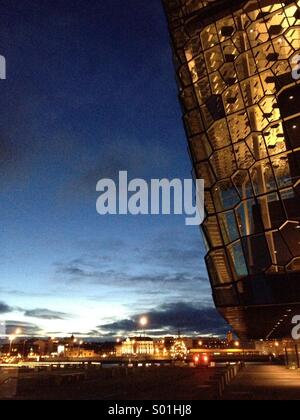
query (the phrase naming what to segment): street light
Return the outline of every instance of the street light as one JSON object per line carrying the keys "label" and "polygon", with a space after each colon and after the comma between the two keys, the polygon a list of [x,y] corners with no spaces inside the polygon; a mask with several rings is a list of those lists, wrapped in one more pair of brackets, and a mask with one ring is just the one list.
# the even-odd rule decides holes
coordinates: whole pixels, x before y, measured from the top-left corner
{"label": "street light", "polygon": [[148,324],[148,318],[146,316],[142,316],[144,317],[141,317],[139,322],[143,330],[144,336],[146,335],[145,328]]}
{"label": "street light", "polygon": [[13,342],[17,337],[19,335],[23,332],[22,331],[20,328],[17,328],[15,331],[15,333],[9,336],[9,340],[10,344],[9,349],[9,355],[11,355]]}
{"label": "street light", "polygon": [[12,347],[13,341],[14,341],[16,337],[15,335],[11,335],[10,337],[9,335],[9,340],[10,344],[9,349],[9,356],[10,356],[12,351]]}
{"label": "street light", "polygon": [[144,318],[143,316],[140,320],[140,324],[142,327],[146,327],[148,323],[148,318],[144,316]]}

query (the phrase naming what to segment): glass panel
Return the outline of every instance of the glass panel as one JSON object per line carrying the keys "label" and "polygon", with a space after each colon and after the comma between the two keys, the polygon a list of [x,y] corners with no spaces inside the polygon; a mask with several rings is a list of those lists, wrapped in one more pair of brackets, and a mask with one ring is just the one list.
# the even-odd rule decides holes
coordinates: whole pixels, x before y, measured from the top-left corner
{"label": "glass panel", "polygon": [[212,149],[210,145],[206,135],[202,135],[196,136],[191,138],[190,144],[192,149],[194,160],[195,162],[199,162],[204,160],[208,158],[211,154],[212,153]]}
{"label": "glass panel", "polygon": [[286,214],[283,207],[282,202],[281,202],[277,193],[274,193],[269,195],[258,198],[259,210],[266,229],[279,228],[286,220]]}
{"label": "glass panel", "polygon": [[293,257],[296,257],[300,255],[300,226],[298,222],[288,222],[280,231],[283,238],[289,249],[293,255]]}
{"label": "glass panel", "polygon": [[223,179],[228,178],[236,171],[237,167],[234,153],[232,147],[228,147],[214,153],[211,158],[210,161],[217,179]]}
{"label": "glass panel", "polygon": [[219,215],[219,221],[221,228],[222,233],[225,243],[228,244],[235,241],[239,238],[239,234],[237,226],[235,217],[234,212],[230,211],[231,212],[224,213]]}
{"label": "glass panel", "polygon": [[245,251],[245,257],[248,268],[250,274],[255,274],[263,272],[271,266],[272,262],[270,256],[268,244],[264,234],[258,235],[243,239],[242,241],[243,247]]}
{"label": "glass panel", "polygon": [[236,291],[233,286],[228,286],[226,287],[219,287],[214,289],[214,297],[216,302],[218,306],[234,306],[239,304],[237,296]]}
{"label": "glass panel", "polygon": [[247,266],[245,260],[243,249],[240,241],[237,242],[227,247],[229,255],[229,261],[231,262],[232,266],[232,270],[235,275],[235,278],[238,279],[248,276],[248,271]]}
{"label": "glass panel", "polygon": [[240,199],[236,190],[231,180],[225,180],[220,182],[219,182],[213,190],[213,195],[216,205],[217,211],[222,211],[234,208],[238,203],[239,203]]}
{"label": "glass panel", "polygon": [[272,258],[272,263],[275,265],[279,265],[283,266],[287,264],[291,261],[293,257],[289,250],[287,245],[283,239],[282,234],[278,231],[275,231],[271,232],[266,234],[266,235],[269,246],[271,258]]}
{"label": "glass panel", "polygon": [[209,242],[212,248],[213,247],[219,247],[223,245],[223,243],[217,219],[217,217],[213,216],[215,217],[208,217],[206,221],[203,224],[203,229]]}
{"label": "glass panel", "polygon": [[289,186],[293,185],[294,181],[290,170],[290,158],[293,156],[290,154],[282,154],[272,158],[272,164],[276,179],[279,188],[285,188]]}
{"label": "glass panel", "polygon": [[232,276],[225,251],[225,250],[222,249],[211,252],[207,258],[208,267],[212,280],[213,284],[216,285],[233,282]]}
{"label": "glass panel", "polygon": [[210,188],[215,184],[216,180],[214,174],[210,165],[206,162],[202,162],[201,164],[197,164],[196,166],[197,178],[200,179],[205,179],[205,186],[206,188]]}
{"label": "glass panel", "polygon": [[222,148],[231,144],[230,137],[227,124],[225,119],[222,119],[222,120],[215,122],[212,127],[208,130],[208,136],[211,144],[214,149],[217,150]]}
{"label": "glass panel", "polygon": [[236,212],[236,216],[237,218],[239,231],[241,236],[247,236],[264,231],[260,215],[257,211],[256,200],[245,200],[237,207]]}
{"label": "glass panel", "polygon": [[245,199],[253,197],[253,190],[248,171],[243,170],[239,170],[241,171],[236,172],[232,178],[235,186],[241,198],[241,199]]}
{"label": "glass panel", "polygon": [[266,159],[256,163],[251,169],[250,173],[254,189],[256,195],[265,194],[265,193],[273,191],[277,189],[277,186],[274,177],[270,161]]}

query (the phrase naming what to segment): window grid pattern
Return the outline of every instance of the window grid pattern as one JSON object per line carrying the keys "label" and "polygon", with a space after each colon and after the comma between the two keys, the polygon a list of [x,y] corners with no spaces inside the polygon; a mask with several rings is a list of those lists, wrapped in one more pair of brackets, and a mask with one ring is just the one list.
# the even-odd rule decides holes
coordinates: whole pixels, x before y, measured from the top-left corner
{"label": "window grid pattern", "polygon": [[184,121],[196,178],[205,178],[206,218],[202,227],[208,249],[206,260],[217,306],[238,305],[243,292],[243,280],[262,274],[278,275],[300,272],[300,84],[291,76],[300,51],[300,1],[245,1],[236,9],[208,24],[194,25],[194,32],[188,24],[188,15],[210,6],[215,1],[179,0],[165,0],[175,51],[180,95],[184,110]]}

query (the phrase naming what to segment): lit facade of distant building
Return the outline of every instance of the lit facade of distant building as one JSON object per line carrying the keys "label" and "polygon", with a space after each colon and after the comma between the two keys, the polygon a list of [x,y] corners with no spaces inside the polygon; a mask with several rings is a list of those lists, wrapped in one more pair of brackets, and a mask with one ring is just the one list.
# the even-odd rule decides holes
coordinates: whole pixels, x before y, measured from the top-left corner
{"label": "lit facade of distant building", "polygon": [[295,76],[295,63],[299,62],[300,44],[300,1],[255,0],[248,1],[234,0],[164,0],[172,38],[185,125],[195,178],[204,178],[206,183],[205,198],[206,219],[203,225],[203,231],[208,251],[206,259],[216,306],[220,312],[242,338],[278,338],[290,335],[292,315],[300,312],[300,85]]}
{"label": "lit facade of distant building", "polygon": [[127,338],[124,342],[123,340],[121,350],[122,355],[154,355],[154,343],[153,339],[146,337],[135,337],[131,338]]}

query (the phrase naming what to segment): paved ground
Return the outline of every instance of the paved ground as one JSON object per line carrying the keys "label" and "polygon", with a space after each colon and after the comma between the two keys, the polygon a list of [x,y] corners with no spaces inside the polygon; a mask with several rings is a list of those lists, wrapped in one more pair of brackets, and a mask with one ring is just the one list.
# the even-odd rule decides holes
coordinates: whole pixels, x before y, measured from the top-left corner
{"label": "paved ground", "polygon": [[[24,374],[15,375],[12,371],[9,375],[16,378],[1,387],[3,392],[0,399],[10,398],[14,399],[67,400],[191,400],[206,400],[215,399],[216,391],[214,387],[215,375],[223,371],[222,369],[157,368],[149,369],[104,369],[84,373],[85,378],[75,383],[69,382],[68,375],[65,371],[50,374],[42,373],[28,375]],[[248,365],[239,374],[237,378],[227,388],[223,399],[228,400],[300,400],[300,372],[287,369],[279,366],[263,365]]]}
{"label": "paved ground", "polygon": [[285,367],[277,366],[249,365],[244,369],[242,370],[238,376],[227,389],[223,399],[228,400],[300,400],[300,371],[288,370]]}
{"label": "paved ground", "polygon": [[[213,399],[216,394],[215,385],[211,382],[214,375],[225,369],[213,369],[201,368],[197,369],[183,368],[152,368],[150,369],[142,369],[128,370],[122,369],[108,370],[104,369],[97,372],[91,372],[83,382],[78,384],[68,383],[54,384],[45,380],[45,376],[39,375],[28,378],[20,374],[17,384],[17,390],[16,395],[10,397],[14,399],[65,400],[170,400],[206,400]],[[56,380],[60,376],[56,374]]]}

